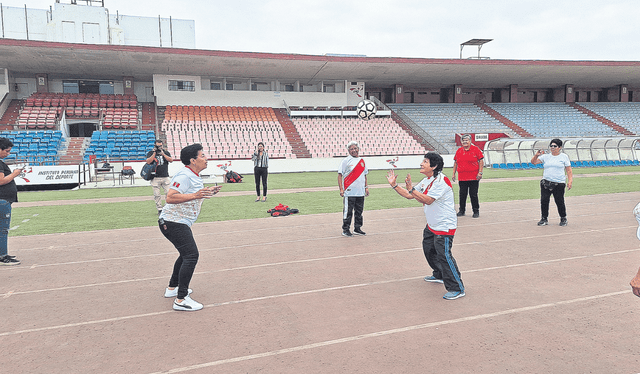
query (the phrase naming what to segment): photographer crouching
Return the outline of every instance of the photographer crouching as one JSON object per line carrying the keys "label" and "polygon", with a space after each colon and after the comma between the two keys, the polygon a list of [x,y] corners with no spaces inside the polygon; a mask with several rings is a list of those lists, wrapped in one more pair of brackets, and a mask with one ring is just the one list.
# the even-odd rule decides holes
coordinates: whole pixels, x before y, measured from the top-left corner
{"label": "photographer crouching", "polygon": [[[154,149],[148,152],[146,162],[148,164],[156,163],[156,168],[150,183],[153,188],[154,199],[157,209],[159,215],[162,211],[163,207],[162,202],[162,197],[166,196],[170,182],[168,170],[168,164],[173,161],[173,159],[169,151],[162,148],[163,144],[162,140],[157,139],[154,144]],[[161,195],[161,187],[164,191]]]}

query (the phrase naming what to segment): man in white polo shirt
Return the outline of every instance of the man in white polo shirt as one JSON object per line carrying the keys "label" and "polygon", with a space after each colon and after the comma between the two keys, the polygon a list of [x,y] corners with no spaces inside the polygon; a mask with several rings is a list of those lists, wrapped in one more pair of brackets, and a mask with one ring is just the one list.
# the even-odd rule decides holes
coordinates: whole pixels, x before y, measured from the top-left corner
{"label": "man in white polo shirt", "polygon": [[454,203],[454,198],[451,181],[441,172],[444,166],[444,162],[441,156],[433,152],[428,152],[422,162],[420,172],[427,177],[413,187],[410,174],[405,179],[406,189],[397,184],[397,175],[391,170],[387,173],[387,178],[392,188],[402,196],[408,199],[414,199],[423,204],[427,225],[423,232],[423,251],[428,263],[433,270],[433,275],[425,277],[424,281],[444,284],[447,292],[442,298],[452,300],[465,296],[465,290],[457,264],[451,252],[454,235],[457,228],[457,218]]}

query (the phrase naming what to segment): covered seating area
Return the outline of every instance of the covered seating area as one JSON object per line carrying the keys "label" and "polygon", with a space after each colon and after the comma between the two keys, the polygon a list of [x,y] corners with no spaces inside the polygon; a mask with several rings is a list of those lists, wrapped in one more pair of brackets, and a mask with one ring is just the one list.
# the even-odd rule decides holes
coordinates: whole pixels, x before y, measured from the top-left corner
{"label": "covered seating area", "polygon": [[[563,139],[563,152],[568,155],[573,167],[588,167],[621,166],[639,165],[638,157],[640,150],[639,138],[631,137],[591,138],[582,137]],[[507,138],[501,138],[487,142],[484,149],[485,165],[495,168],[506,169],[524,169],[540,167],[540,165],[534,165],[529,162],[538,149],[547,150],[552,138],[519,139]]]}

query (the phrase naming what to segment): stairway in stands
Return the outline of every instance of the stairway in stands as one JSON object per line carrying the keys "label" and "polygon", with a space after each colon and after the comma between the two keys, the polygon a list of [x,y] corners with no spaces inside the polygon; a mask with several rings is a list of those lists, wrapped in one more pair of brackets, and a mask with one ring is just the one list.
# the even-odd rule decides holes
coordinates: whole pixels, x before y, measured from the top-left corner
{"label": "stairway in stands", "polygon": [[7,109],[0,120],[0,130],[13,130],[16,122],[18,118],[22,104],[22,100],[16,100],[12,100]]}
{"label": "stairway in stands", "polygon": [[594,112],[576,103],[569,103],[568,105],[576,109],[592,118],[593,118],[606,125],[623,135],[631,136],[636,135],[629,130],[602,116],[601,116]]}
{"label": "stairway in stands", "polygon": [[141,130],[151,130],[155,131],[157,126],[156,115],[156,108],[154,103],[150,102],[143,102],[141,108],[142,120],[141,124],[142,124]]}
{"label": "stairway in stands", "polygon": [[282,127],[296,157],[297,158],[310,158],[312,157],[310,153],[299,134],[295,126],[289,117],[285,109],[273,108],[277,119]]}
{"label": "stairway in stands", "polygon": [[69,137],[68,140],[68,144],[66,150],[60,152],[60,159],[59,164],[62,165],[81,164],[83,161],[83,156],[82,154],[85,147],[85,142],[91,139],[90,138],[80,137]]}
{"label": "stairway in stands", "polygon": [[528,132],[515,123],[510,120],[499,113],[484,103],[476,102],[475,105],[500,122],[515,132],[515,133],[524,138],[530,138],[534,136]]}

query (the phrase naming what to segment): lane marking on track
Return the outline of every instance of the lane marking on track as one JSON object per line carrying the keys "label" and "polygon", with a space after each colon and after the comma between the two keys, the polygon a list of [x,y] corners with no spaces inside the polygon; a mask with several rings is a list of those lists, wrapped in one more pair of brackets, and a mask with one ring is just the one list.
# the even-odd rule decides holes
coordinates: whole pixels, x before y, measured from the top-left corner
{"label": "lane marking on track", "polygon": [[[418,279],[422,279],[423,275],[412,277],[339,286],[310,290],[290,292],[282,294],[262,296],[252,298],[216,303],[205,305],[208,308],[239,304],[259,301],[270,300],[287,297],[318,293],[373,286],[411,281]],[[161,315],[174,312],[172,310],[149,313],[82,322],[53,326],[0,333],[0,337],[27,333],[47,331],[90,325],[120,321]],[[508,265],[469,270],[464,272],[474,272],[491,271],[516,267],[532,266],[554,262],[577,260],[596,256],[594,255],[584,255],[544,261],[537,261],[529,263],[512,264]],[[92,285],[76,286],[45,290],[18,292],[12,291],[11,295],[27,294],[68,289],[134,282],[139,280],[127,280],[129,281],[108,282]],[[640,251],[639,248],[606,253],[606,255],[612,255],[631,252]],[[212,271],[210,272],[197,272],[196,274],[214,273],[219,271]],[[166,278],[166,276],[161,277],[143,279],[145,280]],[[630,291],[624,291],[625,294]]]}
{"label": "lane marking on track", "polygon": [[[579,235],[616,230],[627,230],[638,227],[635,225],[611,228],[583,230],[570,232],[566,231],[520,237],[513,237],[502,239],[497,239],[482,241],[476,241],[456,243],[454,247],[476,245],[483,245],[489,243],[498,243],[511,241],[537,239],[571,235]],[[204,248],[199,250],[200,253],[206,252],[228,250],[236,250],[240,248],[263,247],[270,245],[277,245],[325,240],[350,240],[349,238],[345,239],[341,236],[330,236],[324,237],[303,239],[287,240],[236,245],[214,248]],[[176,256],[176,251],[160,253],[106,258],[87,260],[34,265],[30,268],[60,266],[115,261],[161,256]],[[414,233],[417,230],[400,230],[398,231],[389,231],[383,234],[374,234],[366,236],[397,234]],[[374,255],[378,253],[387,253],[386,252],[376,252],[366,253],[369,255]],[[421,247],[414,247],[409,250],[421,249]],[[15,268],[15,270],[25,269],[27,268]],[[311,258],[309,261],[315,260]],[[361,256],[361,253],[356,256]]]}
{"label": "lane marking on track", "polygon": [[368,339],[436,327],[480,320],[533,311],[600,299],[627,294],[630,292],[626,290],[562,301],[531,306],[511,309],[448,320],[427,323],[380,331],[337,339],[324,341],[315,343],[282,349],[214,361],[176,368],[166,371],[152,373],[150,374],[171,373],[177,373],[233,363],[257,359],[325,347],[333,345],[348,343]]}
{"label": "lane marking on track", "polygon": [[[307,228],[312,228],[316,229],[321,226],[331,226],[336,225],[333,223],[323,223],[319,224],[315,224],[256,228],[252,229],[254,232],[265,231],[273,232],[275,230],[293,230]],[[419,219],[425,217],[420,207],[412,207],[410,208],[396,208],[391,210],[403,209],[404,210],[414,210],[420,213],[409,216],[394,217],[386,218],[368,219],[367,222],[377,222],[392,221],[400,219],[407,220]],[[163,236],[140,239],[118,240],[91,243],[95,247],[105,245],[111,246],[120,243],[147,242],[156,240],[159,241],[167,241]],[[462,225],[462,227],[468,226],[470,227],[480,225],[497,225],[507,223],[509,224],[521,222],[533,222],[538,220],[538,218],[532,219],[525,219],[494,222],[481,222]],[[28,251],[59,248],[68,249],[76,247],[85,247],[86,243],[79,243],[61,246],[33,247],[23,250]],[[630,210],[622,210],[611,212],[602,212],[591,214],[578,215],[573,217],[585,217],[616,214],[630,214]],[[94,230],[92,231],[46,234],[40,236],[60,235],[89,234],[102,233],[104,230]],[[621,199],[619,200],[607,200],[607,204],[611,204],[621,202],[637,203],[636,199]],[[220,232],[195,233],[193,237],[219,236]],[[491,212],[507,212],[515,210],[521,212],[522,208],[508,208],[503,210],[487,210]],[[224,224],[224,222],[201,222],[199,226]],[[239,230],[225,231],[225,234],[245,233],[244,228]],[[148,229],[149,227],[112,230],[111,231]],[[588,202],[588,203],[571,204],[574,206],[581,205],[593,205],[597,203]],[[340,214],[339,213],[324,213],[315,215],[330,214]],[[367,236],[381,235],[373,233]],[[310,217],[306,215],[301,217]]]}

